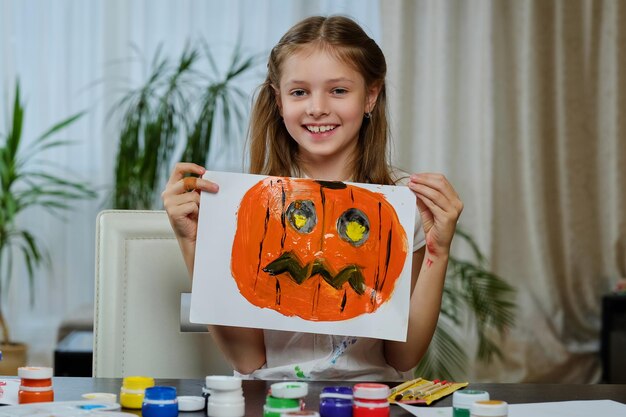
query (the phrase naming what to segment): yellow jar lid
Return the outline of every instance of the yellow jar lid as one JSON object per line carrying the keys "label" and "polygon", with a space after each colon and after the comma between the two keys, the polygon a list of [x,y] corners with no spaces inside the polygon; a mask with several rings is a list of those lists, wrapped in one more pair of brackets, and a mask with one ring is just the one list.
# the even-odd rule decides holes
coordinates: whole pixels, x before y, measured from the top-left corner
{"label": "yellow jar lid", "polygon": [[508,414],[508,406],[507,402],[499,400],[481,400],[473,403],[470,407],[470,415],[473,417],[506,417]]}
{"label": "yellow jar lid", "polygon": [[154,386],[155,384],[154,378],[150,377],[140,376],[129,376],[124,378],[122,386],[127,389],[143,389]]}

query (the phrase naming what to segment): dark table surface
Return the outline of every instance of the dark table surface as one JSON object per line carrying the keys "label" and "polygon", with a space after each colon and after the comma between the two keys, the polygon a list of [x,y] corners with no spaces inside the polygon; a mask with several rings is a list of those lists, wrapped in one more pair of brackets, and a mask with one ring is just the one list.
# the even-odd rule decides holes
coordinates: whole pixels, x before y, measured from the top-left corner
{"label": "dark table surface", "polygon": [[[561,384],[513,384],[471,383],[468,388],[481,389],[489,392],[492,399],[501,399],[511,404],[520,403],[580,400],[600,400],[607,399],[626,403],[626,384],[607,384],[585,385]],[[53,382],[56,401],[68,401],[81,400],[82,393],[95,392],[107,392],[119,395],[122,380],[109,378],[63,377],[54,377]],[[246,404],[246,416],[262,416],[266,393],[273,381],[245,380],[243,384],[244,395]],[[202,395],[203,379],[156,379],[157,385],[167,385],[176,387],[179,395]],[[336,381],[309,382],[309,393],[305,400],[307,409],[318,410],[320,392],[324,386],[343,385],[352,386],[354,382],[343,383]],[[451,395],[434,403],[429,407],[451,406]],[[391,416],[409,416],[410,414],[399,407],[392,405]],[[206,416],[206,411],[180,413],[182,417]],[[135,411],[123,409],[123,411],[141,415],[140,409]],[[392,387],[398,383],[388,383]]]}

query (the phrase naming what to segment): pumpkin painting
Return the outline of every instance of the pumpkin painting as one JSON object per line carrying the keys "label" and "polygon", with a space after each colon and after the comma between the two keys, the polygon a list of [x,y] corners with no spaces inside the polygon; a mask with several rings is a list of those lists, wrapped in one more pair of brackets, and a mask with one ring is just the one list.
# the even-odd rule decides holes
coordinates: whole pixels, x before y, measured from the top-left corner
{"label": "pumpkin painting", "polygon": [[309,321],[333,321],[344,320],[375,311],[391,297],[406,260],[408,248],[406,234],[393,207],[382,194],[344,183],[280,177],[267,177],[248,190],[242,198],[237,214],[237,226],[232,248],[231,271],[240,292],[250,303],[259,307],[273,309],[286,316],[297,316]]}

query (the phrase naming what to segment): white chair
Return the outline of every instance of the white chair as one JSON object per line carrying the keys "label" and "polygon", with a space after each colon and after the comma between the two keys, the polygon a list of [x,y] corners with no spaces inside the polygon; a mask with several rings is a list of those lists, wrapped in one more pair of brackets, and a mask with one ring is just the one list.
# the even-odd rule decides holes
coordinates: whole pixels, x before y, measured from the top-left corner
{"label": "white chair", "polygon": [[159,378],[200,378],[212,374],[232,374],[232,368],[225,361],[206,330],[206,326],[199,327],[203,332],[182,331],[181,321],[181,317],[188,317],[188,305],[181,308],[181,294],[191,292],[191,282],[165,211],[106,210],[98,215],[96,229],[95,300],[94,324],[93,377],[123,377],[131,375],[144,375]]}

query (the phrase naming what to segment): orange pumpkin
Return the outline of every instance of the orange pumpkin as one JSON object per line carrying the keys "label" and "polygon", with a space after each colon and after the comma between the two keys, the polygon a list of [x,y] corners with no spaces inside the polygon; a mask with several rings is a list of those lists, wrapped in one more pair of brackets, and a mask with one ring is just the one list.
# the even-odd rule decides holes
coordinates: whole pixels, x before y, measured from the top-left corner
{"label": "orange pumpkin", "polygon": [[394,209],[382,194],[339,182],[331,182],[279,177],[267,177],[248,190],[242,199],[237,214],[237,227],[232,249],[231,271],[240,292],[249,302],[259,307],[273,309],[287,316],[296,316],[313,321],[331,321],[344,320],[374,311],[390,298],[407,257],[407,238]]}

